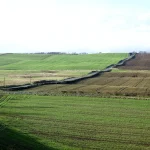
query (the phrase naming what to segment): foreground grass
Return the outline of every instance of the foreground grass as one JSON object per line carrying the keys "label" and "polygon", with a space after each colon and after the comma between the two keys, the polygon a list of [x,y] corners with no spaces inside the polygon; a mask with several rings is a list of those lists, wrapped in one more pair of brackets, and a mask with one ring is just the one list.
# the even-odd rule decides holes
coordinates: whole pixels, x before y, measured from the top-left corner
{"label": "foreground grass", "polygon": [[77,55],[59,55],[39,54],[10,54],[0,55],[0,70],[93,70],[97,69],[99,70],[103,69],[109,65],[112,64],[116,63],[120,60],[125,58],[129,56],[128,55],[127,53],[110,53],[106,54],[97,54]]}
{"label": "foreground grass", "polygon": [[[32,138],[27,135],[21,133],[15,130],[10,129],[6,127],[4,128],[6,129],[1,130],[0,128],[0,150],[53,150],[55,149],[44,145],[40,143],[34,138]],[[0,124],[0,127],[2,127],[2,124]]]}
{"label": "foreground grass", "polygon": [[[87,97],[83,97],[43,96],[37,96],[10,95],[6,96],[1,96],[0,121],[16,132],[18,132],[24,135],[31,137],[35,139],[43,145],[48,146],[50,150],[52,147],[58,149],[98,149],[115,150],[119,149],[138,150],[148,150],[150,147],[149,140],[150,142],[150,117],[150,111],[149,109],[150,105],[150,101],[146,100],[126,99],[98,98]],[[3,143],[3,137],[5,134],[5,132],[0,131],[0,145],[4,144]],[[11,144],[8,139],[8,145],[12,145]],[[18,142],[12,144],[17,146]],[[35,141],[35,148],[37,143]]]}

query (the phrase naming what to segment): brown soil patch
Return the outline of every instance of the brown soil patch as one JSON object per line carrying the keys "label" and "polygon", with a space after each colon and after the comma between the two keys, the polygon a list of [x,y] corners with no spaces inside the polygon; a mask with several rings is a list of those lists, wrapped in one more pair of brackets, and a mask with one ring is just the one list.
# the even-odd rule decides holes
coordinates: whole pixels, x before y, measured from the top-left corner
{"label": "brown soil patch", "polygon": [[88,95],[105,95],[124,96],[149,96],[150,94],[150,72],[148,71],[143,72],[141,71],[134,71],[132,72],[115,72],[105,73],[101,76],[81,81],[76,84],[67,84],[49,85],[41,86],[36,88],[30,89],[28,90],[31,91],[37,92],[58,93],[69,94]]}
{"label": "brown soil patch", "polygon": [[119,69],[134,70],[150,70],[150,54],[136,54],[136,55],[135,59],[131,59],[130,61],[126,62],[127,63],[123,66],[118,67]]}

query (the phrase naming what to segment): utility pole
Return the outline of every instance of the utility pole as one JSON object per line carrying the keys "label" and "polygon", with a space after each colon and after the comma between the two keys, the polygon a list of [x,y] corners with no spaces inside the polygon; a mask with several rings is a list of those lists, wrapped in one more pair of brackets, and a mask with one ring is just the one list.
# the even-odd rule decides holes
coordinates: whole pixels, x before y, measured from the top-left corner
{"label": "utility pole", "polygon": [[5,81],[5,76],[4,79],[4,88],[6,86]]}
{"label": "utility pole", "polygon": [[58,94],[58,81],[56,81],[56,90]]}
{"label": "utility pole", "polygon": [[31,75],[30,77],[30,85],[31,83]]}

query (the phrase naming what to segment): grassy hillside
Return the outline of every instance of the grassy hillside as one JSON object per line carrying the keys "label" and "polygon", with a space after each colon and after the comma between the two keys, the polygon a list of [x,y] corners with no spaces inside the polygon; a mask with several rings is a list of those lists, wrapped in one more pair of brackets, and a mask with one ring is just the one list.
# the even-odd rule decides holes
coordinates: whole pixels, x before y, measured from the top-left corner
{"label": "grassy hillside", "polygon": [[[39,147],[36,145],[44,145],[50,148],[75,150],[82,149],[90,149],[125,150],[125,149],[132,150],[148,150],[150,147],[150,132],[149,128],[150,122],[149,118],[150,114],[149,105],[150,107],[150,101],[146,100],[126,99],[99,98],[85,97],[66,97],[58,96],[60,97],[36,96],[14,95],[10,95],[6,96],[2,96],[0,99],[0,122],[12,128],[10,131],[7,128],[0,131],[0,146],[6,148],[6,146],[13,146],[13,150],[19,145],[21,148],[21,143],[26,150],[29,145],[29,149],[33,149],[30,147]],[[13,137],[16,136],[14,140],[12,141],[11,137]],[[28,141],[31,137],[32,141]],[[25,146],[25,143],[30,144]],[[7,132],[9,131],[9,135]]]}
{"label": "grassy hillside", "polygon": [[[44,145],[44,144],[39,143],[35,138],[32,138],[15,130],[10,129],[6,127],[4,128],[6,129],[1,130],[0,128],[0,150],[56,150],[52,148]],[[0,123],[0,127],[2,126]]]}
{"label": "grassy hillside", "polygon": [[98,54],[78,55],[58,55],[38,54],[10,54],[0,55],[0,70],[92,70],[99,69],[97,70],[103,69],[107,66],[111,64],[116,63],[120,60],[125,58],[128,57],[128,54],[127,54],[121,53],[123,54]]}

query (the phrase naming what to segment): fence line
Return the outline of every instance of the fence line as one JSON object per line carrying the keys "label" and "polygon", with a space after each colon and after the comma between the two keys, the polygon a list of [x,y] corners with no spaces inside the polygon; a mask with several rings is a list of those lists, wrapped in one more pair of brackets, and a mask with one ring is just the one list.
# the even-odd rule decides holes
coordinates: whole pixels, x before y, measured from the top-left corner
{"label": "fence line", "polygon": [[137,53],[133,53],[133,54],[129,56],[129,57],[119,61],[117,64],[112,64],[108,66],[103,70],[97,71],[93,71],[82,77],[77,77],[64,79],[59,81],[55,80],[43,80],[34,82],[29,84],[19,85],[13,85],[2,87],[0,89],[7,91],[15,91],[27,89],[37,87],[42,85],[55,84],[74,84],[82,80],[89,79],[87,78],[92,78],[98,76],[99,76],[106,72],[111,72],[113,67],[114,68],[115,68],[119,66],[125,65],[126,62],[130,60],[135,58],[136,54]]}

